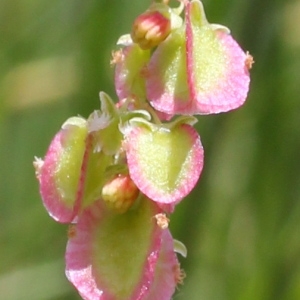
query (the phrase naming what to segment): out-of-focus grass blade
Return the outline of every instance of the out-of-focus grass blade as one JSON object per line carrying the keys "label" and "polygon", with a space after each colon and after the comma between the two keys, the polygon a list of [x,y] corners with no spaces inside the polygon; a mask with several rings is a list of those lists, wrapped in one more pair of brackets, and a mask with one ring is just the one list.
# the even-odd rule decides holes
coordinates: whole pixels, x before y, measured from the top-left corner
{"label": "out-of-focus grass blade", "polygon": [[69,293],[71,289],[71,285],[66,284],[66,280],[64,276],[64,269],[62,261],[53,261],[49,263],[16,270],[10,273],[6,273],[0,277],[0,291],[1,299],[10,300],[22,300],[26,299],[37,300],[44,300],[53,299],[56,297],[61,297]]}

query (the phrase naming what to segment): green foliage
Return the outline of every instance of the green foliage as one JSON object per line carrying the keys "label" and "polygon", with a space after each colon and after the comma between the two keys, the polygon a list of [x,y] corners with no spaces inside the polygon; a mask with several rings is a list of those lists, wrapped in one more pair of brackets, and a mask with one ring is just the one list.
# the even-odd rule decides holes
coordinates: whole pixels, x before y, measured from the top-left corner
{"label": "green foliage", "polygon": [[[252,87],[246,104],[238,110],[222,115],[199,117],[198,129],[205,149],[205,167],[198,185],[191,195],[178,206],[172,218],[171,226],[174,237],[184,242],[188,249],[188,257],[181,262],[188,276],[174,299],[179,300],[237,300],[300,299],[300,183],[299,158],[300,142],[299,93],[300,45],[299,18],[294,12],[300,9],[300,1],[237,1],[208,1],[203,0],[209,21],[226,25],[245,50],[249,50],[256,62],[252,71]],[[142,0],[93,0],[87,1],[1,0],[0,5],[0,156],[1,173],[0,188],[0,296],[7,300],[38,300],[81,299],[64,277],[64,257],[67,228],[55,223],[46,215],[40,198],[32,164],[34,155],[43,156],[50,141],[61,125],[71,115],[86,115],[91,111],[99,108],[98,94],[101,89],[113,96],[113,70],[109,67],[110,54],[119,35],[128,32],[135,17],[147,7],[150,1]]]}

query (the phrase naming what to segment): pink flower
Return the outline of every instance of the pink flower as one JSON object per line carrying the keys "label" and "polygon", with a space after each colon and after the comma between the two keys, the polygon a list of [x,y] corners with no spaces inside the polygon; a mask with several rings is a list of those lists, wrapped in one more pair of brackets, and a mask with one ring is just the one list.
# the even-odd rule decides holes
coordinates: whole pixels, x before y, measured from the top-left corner
{"label": "pink flower", "polygon": [[90,149],[88,140],[86,139],[87,135],[85,120],[81,118],[71,118],[55,136],[50,145],[44,160],[38,160],[38,163],[35,163],[36,171],[40,186],[40,192],[45,206],[51,217],[53,217],[56,221],[64,223],[71,223],[78,213],[81,204],[83,187],[87,155]]}
{"label": "pink flower", "polygon": [[69,238],[66,254],[66,275],[78,290],[82,297],[87,300],[120,300],[124,299],[141,300],[169,300],[174,292],[176,286],[180,280],[180,268],[174,250],[173,240],[168,229],[163,229],[158,226],[154,217],[161,210],[153,203],[142,196],[138,206],[124,214],[116,214],[106,208],[102,201],[96,202],[80,216],[76,226]]}
{"label": "pink flower", "polygon": [[178,118],[176,122],[170,123],[166,126],[155,126],[146,122],[137,123],[129,132],[126,136],[126,140],[125,144],[128,167],[130,176],[137,186],[147,197],[160,204],[176,204],[189,194],[199,179],[203,166],[203,158],[204,154],[201,142],[198,134],[192,126],[183,122],[182,124]]}

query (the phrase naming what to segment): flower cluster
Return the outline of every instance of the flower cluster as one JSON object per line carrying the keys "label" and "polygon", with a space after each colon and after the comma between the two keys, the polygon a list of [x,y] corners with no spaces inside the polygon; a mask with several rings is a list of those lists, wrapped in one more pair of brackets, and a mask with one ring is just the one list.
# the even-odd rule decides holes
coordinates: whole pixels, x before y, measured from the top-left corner
{"label": "flower cluster", "polygon": [[225,112],[241,106],[246,98],[249,85],[249,70],[253,61],[251,56],[240,48],[226,27],[208,23],[200,0],[181,0],[178,8],[170,8],[167,1],[155,2],[134,21],[131,33],[123,36],[118,40],[119,49],[113,53],[112,63],[115,67],[115,86],[118,99],[117,104],[104,92],[100,93],[100,109],[93,112],[88,118],[74,117],[67,120],[52,141],[44,159],[36,159],[34,163],[44,205],[52,218],[58,222],[70,224],[69,237],[66,253],[66,275],[84,299],[89,300],[151,300],[170,300],[177,285],[182,282],[183,276],[175,251],[186,256],[186,249],[180,242],[174,241],[168,228],[169,216],[179,202],[189,194],[196,184],[202,171],[204,154],[199,135],[193,126],[197,120],[193,115]]}

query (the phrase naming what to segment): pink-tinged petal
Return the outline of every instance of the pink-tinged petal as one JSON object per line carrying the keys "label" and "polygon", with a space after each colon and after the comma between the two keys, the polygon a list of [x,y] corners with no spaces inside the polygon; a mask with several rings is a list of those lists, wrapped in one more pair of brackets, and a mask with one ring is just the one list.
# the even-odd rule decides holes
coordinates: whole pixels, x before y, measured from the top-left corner
{"label": "pink-tinged petal", "polygon": [[39,179],[40,183],[40,192],[45,206],[51,217],[60,222],[71,222],[73,214],[73,204],[71,203],[69,204],[64,202],[56,186],[56,183],[52,175],[55,174],[57,157],[61,149],[61,145],[60,140],[61,132],[56,135],[52,142],[46,155],[44,163],[40,171]]}
{"label": "pink-tinged petal", "polygon": [[53,139],[48,150],[43,163],[39,169],[38,178],[40,185],[40,191],[45,207],[52,218],[59,222],[68,223],[72,221],[76,215],[80,206],[80,202],[82,197],[83,189],[85,161],[86,137],[86,128],[78,126],[73,126],[72,128],[62,129]]}
{"label": "pink-tinged petal", "polygon": [[148,197],[156,202],[165,204],[176,203],[183,199],[193,188],[197,182],[201,173],[203,166],[203,150],[199,136],[195,129],[191,126],[187,124],[179,124],[170,129],[157,127],[152,128],[142,125],[134,127],[128,133],[126,145],[126,152],[129,171],[131,177],[139,189]]}
{"label": "pink-tinged petal", "polygon": [[186,63],[185,32],[183,28],[180,28],[173,31],[165,41],[160,44],[154,52],[147,66],[146,79],[146,89],[147,97],[153,107],[157,110],[167,114],[173,115],[179,113],[191,102],[187,76]]}
{"label": "pink-tinged petal", "polygon": [[150,292],[146,299],[149,300],[170,300],[175,291],[176,285],[181,282],[181,272],[179,263],[176,255],[174,251],[174,242],[169,230],[164,230],[162,238],[162,244],[156,268],[155,273],[155,278],[153,284],[151,285]]}
{"label": "pink-tinged petal", "polygon": [[40,186],[40,192],[45,206],[48,212],[56,221],[64,223],[74,222],[75,217],[85,208],[101,197],[102,187],[105,181],[105,171],[107,167],[112,161],[112,157],[106,155],[102,152],[94,151],[96,142],[95,137],[87,132],[86,120],[76,117],[68,119],[64,124],[51,143],[46,155],[43,161],[35,161],[35,165]]}
{"label": "pink-tinged petal", "polygon": [[118,52],[120,57],[116,62],[115,73],[115,84],[116,92],[120,100],[121,99],[131,97],[135,98],[135,97],[145,99],[145,85],[143,72],[146,65],[149,59],[150,55],[150,50],[143,51],[137,44],[132,44],[125,47]]}
{"label": "pink-tinged petal", "polygon": [[204,11],[201,2],[196,0],[188,3],[186,10],[186,30],[187,42],[186,46],[187,54],[187,63],[188,81],[190,92],[190,96],[193,101],[184,109],[184,113],[197,114],[195,113],[205,114],[225,112],[237,108],[243,104],[246,99],[249,87],[250,78],[246,63],[247,55],[239,46],[226,29],[211,25],[206,21]]}
{"label": "pink-tinged petal", "polygon": [[186,21],[185,26],[173,31],[167,39],[158,46],[151,58],[147,68],[146,87],[147,96],[151,104],[156,110],[169,114],[206,114],[223,112],[237,108],[243,104],[248,92],[250,80],[247,63],[248,56],[231,36],[226,28],[219,25],[212,25],[207,22],[201,1],[196,0],[186,3]]}
{"label": "pink-tinged petal", "polygon": [[[101,199],[83,212],[79,219],[75,229],[69,237],[66,254],[66,274],[68,278],[78,290],[84,300],[138,300],[151,299],[147,296],[152,289],[153,282],[165,295],[174,293],[176,281],[172,275],[164,273],[170,270],[174,271],[177,266],[177,260],[170,248],[170,237],[166,231],[158,227],[153,216],[159,212],[158,207],[152,202],[142,197],[140,204],[123,214],[116,214],[107,209]],[[165,280],[168,284],[163,287],[157,280]],[[163,297],[159,300],[167,300],[171,298]]]}

